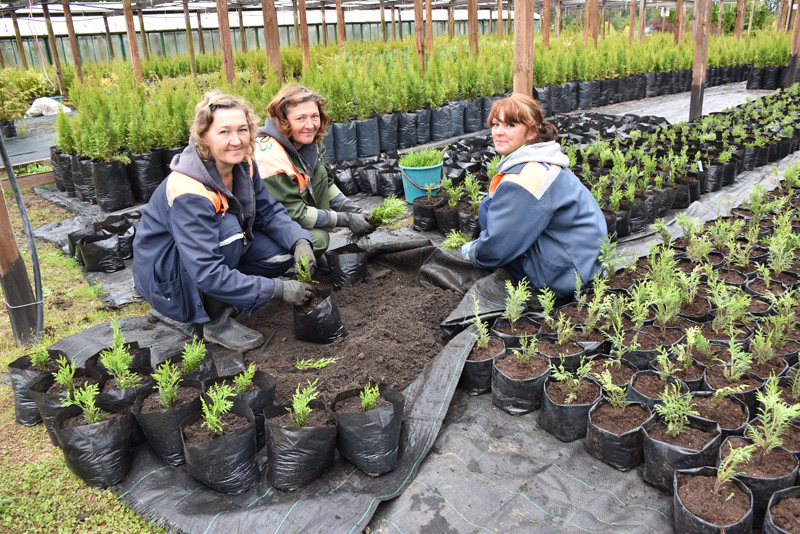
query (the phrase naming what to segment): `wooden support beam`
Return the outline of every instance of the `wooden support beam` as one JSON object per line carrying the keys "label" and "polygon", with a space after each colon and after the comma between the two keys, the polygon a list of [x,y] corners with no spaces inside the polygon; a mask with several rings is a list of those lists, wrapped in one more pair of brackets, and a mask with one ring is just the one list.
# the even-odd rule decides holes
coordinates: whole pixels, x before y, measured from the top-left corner
{"label": "wooden support beam", "polygon": [[[795,19],[793,27],[792,39],[790,47],[790,52],[787,69],[784,80],[784,88],[790,87],[796,79],[798,67],[798,56],[800,53],[800,24],[796,17],[800,17],[800,8],[795,15]],[[791,18],[792,12],[788,11],[788,18]]]}
{"label": "wooden support beam", "polygon": [[718,35],[722,35],[722,26],[723,12],[724,2],[721,0],[719,1],[718,14],[718,22],[717,29]]}
{"label": "wooden support beam", "polygon": [[514,19],[515,23],[514,42],[514,67],[513,92],[532,96],[533,92],[532,64],[534,47],[533,31],[534,9],[534,0],[514,0]]}
{"label": "wooden support beam", "polygon": [[321,5],[321,10],[322,42],[324,47],[328,46],[327,45],[327,27],[325,15],[325,6],[323,1],[320,5]]}
{"label": "wooden support beam", "polygon": [[454,5],[454,1],[450,0],[450,3],[448,7],[448,37],[452,40],[455,36],[455,28]]}
{"label": "wooden support beam", "polygon": [[677,0],[676,7],[676,19],[674,31],[674,44],[676,45],[682,40],[683,36],[683,28],[685,24],[684,11],[684,0]]}
{"label": "wooden support beam", "polygon": [[493,18],[491,6],[490,5],[488,9],[489,21],[489,28],[488,33],[492,33],[492,26]]}
{"label": "wooden support beam", "polygon": [[337,27],[337,31],[338,43],[341,50],[343,50],[345,45],[346,39],[346,32],[344,14],[342,6],[342,0],[336,0]]}
{"label": "wooden support beam", "polygon": [[402,19],[402,12],[400,8],[399,7],[397,11],[398,25],[398,30],[399,38],[402,42],[403,38]]}
{"label": "wooden support beam", "polygon": [[132,64],[138,80],[139,82],[143,81],[138,45],[136,35],[131,4],[131,0],[123,0],[123,8],[126,25],[126,28]]}
{"label": "wooden support beam", "polygon": [[590,25],[591,39],[593,40],[595,48],[596,49],[598,45],[599,15],[599,0],[590,0],[589,5],[590,3]]}
{"label": "wooden support beam", "polygon": [[220,47],[222,58],[223,70],[229,82],[232,83],[235,77],[232,46],[227,4],[227,0],[216,0],[218,22],[219,26],[219,33]]}
{"label": "wooden support beam", "polygon": [[414,0],[415,32],[415,40],[416,48],[422,67],[422,75],[425,71],[425,56],[424,33],[423,8],[423,0]]}
{"label": "wooden support beam", "polygon": [[205,46],[204,37],[204,32],[201,19],[201,14],[200,12],[197,13],[198,29],[199,46],[201,54],[206,54]]}
{"label": "wooden support beam", "polygon": [[600,13],[600,19],[601,37],[604,41],[605,37],[606,17],[606,0],[602,0],[602,9]]}
{"label": "wooden support beam", "polygon": [[749,18],[748,31],[748,37],[751,33],[753,22],[755,6],[756,2],[753,0],[751,2],[751,9]]}
{"label": "wooden support beam", "polygon": [[734,29],[734,33],[739,41],[743,37],[744,21],[744,14],[746,7],[746,0],[737,0],[736,12]]}
{"label": "wooden support beam", "polygon": [[433,31],[432,10],[432,6],[433,0],[425,0],[425,5],[426,9],[425,20],[426,47],[428,54],[433,54]]}
{"label": "wooden support beam", "polygon": [[299,0],[300,33],[300,41],[302,52],[303,63],[304,67],[310,67],[310,53],[309,36],[306,11],[306,4],[305,0]]}
{"label": "wooden support beam", "polygon": [[[498,24],[498,36],[502,41],[503,37],[503,0],[498,0],[498,18],[497,16]],[[452,6],[451,9],[452,11]]]}
{"label": "wooden support beam", "polygon": [[641,44],[644,35],[644,31],[646,24],[646,0],[640,0],[639,9],[639,24],[638,39]]}
{"label": "wooden support beam", "polygon": [[28,65],[26,57],[24,50],[21,36],[17,20],[16,14],[13,10],[11,13],[11,19],[15,34],[15,38],[20,57],[22,63],[23,69],[28,70]]}
{"label": "wooden support beam", "polygon": [[41,5],[45,20],[48,34],[48,39],[52,52],[54,63],[56,68],[58,83],[61,96],[66,96],[66,89],[59,55],[56,44],[56,40],[52,25],[48,4],[45,3]]}
{"label": "wooden support beam", "polygon": [[630,11],[629,34],[629,46],[631,46],[633,42],[634,31],[635,23],[635,0],[630,0]]}
{"label": "wooden support beam", "polygon": [[543,0],[543,7],[542,12],[541,25],[543,37],[543,45],[549,49],[550,45],[550,30],[551,8],[551,0]]}
{"label": "wooden support beam", "polygon": [[292,0],[293,18],[294,29],[295,41],[295,46],[300,47],[301,45],[300,30],[299,26],[298,1],[296,0]]}
{"label": "wooden support beam", "polygon": [[386,28],[385,11],[384,7],[384,3],[382,0],[380,3],[380,32],[382,42],[387,42]]}
{"label": "wooden support beam", "polygon": [[795,19],[791,16],[794,11],[793,5],[798,1],[796,0],[788,0],[787,13],[785,29],[786,32],[790,31],[793,27],[793,22]]}
{"label": "wooden support beam", "polygon": [[240,6],[237,11],[238,11],[239,26],[240,40],[240,44],[242,52],[245,53],[247,52],[245,29],[243,17],[243,10]]}
{"label": "wooden support beam", "polygon": [[776,18],[776,32],[780,32],[785,26],[786,6],[789,0],[780,0],[777,5]]}
{"label": "wooden support beam", "polygon": [[584,0],[584,23],[583,27],[584,41],[584,48],[588,47],[588,43],[591,23],[590,11],[591,7],[591,0]]}
{"label": "wooden support beam", "polygon": [[106,39],[109,57],[112,60],[114,60],[115,56],[112,39],[108,22],[108,16],[105,14],[103,14],[103,19]]}
{"label": "wooden support beam", "polygon": [[696,0],[696,12],[698,17],[695,21],[694,60],[690,104],[689,121],[693,121],[702,115],[702,109],[705,83],[708,36],[710,9],[711,0]]}
{"label": "wooden support beam", "polygon": [[391,18],[392,24],[391,29],[392,29],[391,33],[391,37],[393,41],[396,40],[397,36],[396,29],[396,16],[395,11],[396,9],[394,4],[393,3],[390,9],[391,9]]}
{"label": "wooden support beam", "polygon": [[561,0],[556,0],[556,15],[555,28],[556,38],[559,38],[562,30],[562,23],[563,19],[562,12],[562,4]]}
{"label": "wooden support beam", "polygon": [[146,31],[144,26],[143,15],[143,9],[138,9],[138,19],[139,23],[142,46],[142,50],[144,54],[145,61],[149,61],[149,48],[147,40],[147,36]]}
{"label": "wooden support beam", "polygon": [[183,7],[185,23],[185,27],[187,38],[187,45],[190,62],[190,68],[193,75],[197,74],[197,70],[195,57],[192,31],[191,24],[190,13],[187,0],[183,0]]}
{"label": "wooden support beam", "polygon": [[68,33],[70,45],[77,75],[80,81],[84,81],[79,47],[76,34],[75,34],[73,22],[68,0],[62,0],[61,2]]}
{"label": "wooden support beam", "polygon": [[468,39],[470,56],[479,56],[478,23],[478,0],[467,0],[468,30]]}
{"label": "wooden support beam", "polygon": [[277,16],[274,0],[261,0],[262,11],[264,27],[264,34],[266,50],[268,58],[277,78],[279,85],[282,83],[282,70],[280,54],[280,47]]}

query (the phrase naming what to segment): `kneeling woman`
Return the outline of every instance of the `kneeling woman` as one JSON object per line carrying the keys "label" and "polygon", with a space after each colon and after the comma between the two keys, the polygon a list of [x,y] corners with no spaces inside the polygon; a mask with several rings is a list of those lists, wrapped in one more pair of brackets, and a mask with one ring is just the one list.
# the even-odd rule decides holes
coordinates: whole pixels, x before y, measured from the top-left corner
{"label": "kneeling woman", "polygon": [[603,240],[607,235],[606,223],[597,203],[589,191],[568,168],[569,159],[560,149],[557,130],[552,124],[544,122],[540,107],[534,99],[526,95],[514,94],[494,103],[488,119],[497,153],[504,156],[498,167],[498,173],[491,181],[488,195],[481,204],[479,214],[482,230],[478,239],[462,246],[462,256],[481,268],[492,269],[507,266],[517,280],[528,279],[533,286],[540,289],[548,286],[559,298],[568,296],[576,289],[576,272],[580,277],[584,288],[601,268],[598,258]]}
{"label": "kneeling woman", "polygon": [[234,350],[250,350],[264,342],[261,334],[238,323],[231,317],[237,308],[251,313],[274,299],[299,306],[312,297],[312,287],[296,281],[283,281],[276,278],[287,271],[303,253],[314,263],[310,235],[289,217],[285,209],[268,194],[251,157],[254,151],[257,117],[246,103],[233,96],[212,92],[196,108],[189,146],[171,162],[172,173],[160,184],[145,208],[134,241],[133,275],[136,288],[152,306],[158,317],[188,333],[195,333],[195,323],[202,323],[203,338]]}

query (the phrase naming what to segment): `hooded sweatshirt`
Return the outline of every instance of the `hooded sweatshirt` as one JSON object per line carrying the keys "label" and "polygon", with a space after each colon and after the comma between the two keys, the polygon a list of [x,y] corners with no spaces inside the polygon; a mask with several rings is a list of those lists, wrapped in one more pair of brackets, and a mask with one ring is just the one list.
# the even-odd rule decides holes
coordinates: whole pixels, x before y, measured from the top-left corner
{"label": "hooded sweatshirt", "polygon": [[337,212],[347,199],[334,183],[333,174],[324,163],[325,146],[321,143],[304,145],[298,149],[287,139],[283,136],[271,119],[267,118],[264,126],[259,129],[258,140],[255,157],[262,177],[269,193],[279,202],[285,206],[291,218],[307,229],[318,228],[331,228],[337,225]]}
{"label": "hooded sweatshirt", "polygon": [[171,165],[172,173],[156,189],[144,211],[134,239],[133,277],[137,290],[156,310],[168,317],[181,322],[206,322],[210,320],[204,309],[199,291],[251,313],[268,303],[275,290],[275,282],[269,278],[245,274],[235,268],[254,238],[253,229],[260,230],[288,251],[300,239],[310,240],[309,234],[287,216],[286,210],[268,194],[251,159],[233,168],[234,194],[225,187],[214,164],[201,160],[192,142],[181,154],[174,157]]}
{"label": "hooded sweatshirt", "polygon": [[518,280],[527,278],[535,288],[549,287],[559,298],[570,295],[576,288],[576,272],[581,277],[582,285],[591,280],[600,269],[598,258],[602,242],[607,235],[605,220],[597,203],[588,190],[567,167],[570,159],[560,151],[558,143],[554,141],[521,147],[500,162],[497,175],[491,181],[489,194],[481,203],[479,214],[482,230],[479,238],[463,247],[462,254],[478,267],[491,270],[507,265]]}

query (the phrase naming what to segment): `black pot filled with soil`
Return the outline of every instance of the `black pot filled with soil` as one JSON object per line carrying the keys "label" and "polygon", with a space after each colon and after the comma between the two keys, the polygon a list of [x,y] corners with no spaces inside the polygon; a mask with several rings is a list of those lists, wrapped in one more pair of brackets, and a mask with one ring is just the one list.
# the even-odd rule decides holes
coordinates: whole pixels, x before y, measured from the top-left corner
{"label": "black pot filled with soil", "polygon": [[293,308],[294,332],[296,339],[320,344],[328,344],[347,335],[347,331],[341,321],[340,314],[331,290],[319,290],[316,297],[304,306]]}
{"label": "black pot filled with soil", "polygon": [[788,534],[797,530],[797,526],[800,522],[800,487],[796,486],[775,492],[770,500],[764,522],[762,534]]}
{"label": "black pot filled with soil", "polygon": [[43,420],[29,390],[30,386],[41,379],[47,374],[58,370],[56,359],[61,352],[47,349],[50,356],[46,370],[42,370],[31,363],[31,355],[22,356],[8,364],[8,373],[10,377],[14,396],[15,418],[16,422],[28,426],[34,426]]}
{"label": "black pot filled with soil", "polygon": [[442,197],[433,196],[429,199],[425,194],[424,196],[416,197],[413,201],[412,214],[413,212],[413,223],[412,228],[417,231],[432,231],[438,228],[438,226],[435,214],[435,209],[445,203],[446,199]]}
{"label": "black pot filled with soil", "polygon": [[677,470],[674,476],[673,485],[674,528],[676,532],[688,534],[702,534],[714,532],[723,532],[727,534],[750,534],[753,526],[753,497],[749,489],[736,478],[717,487],[717,473],[714,467],[706,466],[692,469]]}
{"label": "black pot filled with soil", "polygon": [[549,359],[540,355],[533,355],[527,362],[515,355],[508,354],[504,356],[493,359],[491,387],[493,403],[508,413],[514,415],[521,415],[537,409],[541,406],[544,385],[549,375]]}
{"label": "black pot filled with soil", "polygon": [[470,395],[478,395],[491,391],[491,385],[493,364],[496,359],[504,357],[506,352],[505,346],[502,340],[495,337],[491,337],[486,348],[481,348],[474,345],[465,361],[458,387]]}
{"label": "black pot filled with soil", "polygon": [[254,415],[258,450],[264,446],[265,440],[263,410],[273,405],[277,381],[273,375],[256,370],[246,391],[239,392],[235,383],[236,377],[242,376],[244,372],[233,375],[211,379],[205,382],[206,389],[215,384],[227,384],[232,386],[237,393],[232,399],[243,401],[250,407]]}
{"label": "black pot filled with soil", "polygon": [[600,387],[593,382],[586,380],[579,388],[574,399],[570,398],[570,394],[564,386],[564,382],[558,382],[552,377],[545,383],[542,400],[542,408],[538,420],[539,425],[561,441],[567,442],[582,438],[586,435],[587,424],[589,411],[600,396]]}
{"label": "black pot filled with soil", "polygon": [[588,418],[585,443],[587,450],[592,456],[621,471],[626,471],[639,465],[643,460],[642,442],[640,428],[643,423],[653,416],[641,403],[629,403],[619,407],[614,406],[605,399],[601,399],[590,408]]}
{"label": "black pot filled with soil", "polygon": [[366,279],[368,272],[368,253],[355,244],[351,244],[329,251],[325,253],[331,273],[331,280],[334,288],[339,289],[348,284],[352,284],[362,280]]}

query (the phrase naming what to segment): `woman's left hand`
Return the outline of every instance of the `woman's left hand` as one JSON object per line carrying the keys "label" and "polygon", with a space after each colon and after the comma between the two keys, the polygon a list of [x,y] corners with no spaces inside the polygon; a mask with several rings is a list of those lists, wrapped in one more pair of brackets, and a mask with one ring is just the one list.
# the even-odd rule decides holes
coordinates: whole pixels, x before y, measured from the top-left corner
{"label": "woman's left hand", "polygon": [[308,263],[309,274],[313,277],[316,267],[316,259],[309,241],[305,239],[301,239],[296,242],[294,249],[294,257],[295,263],[299,263],[304,254]]}

